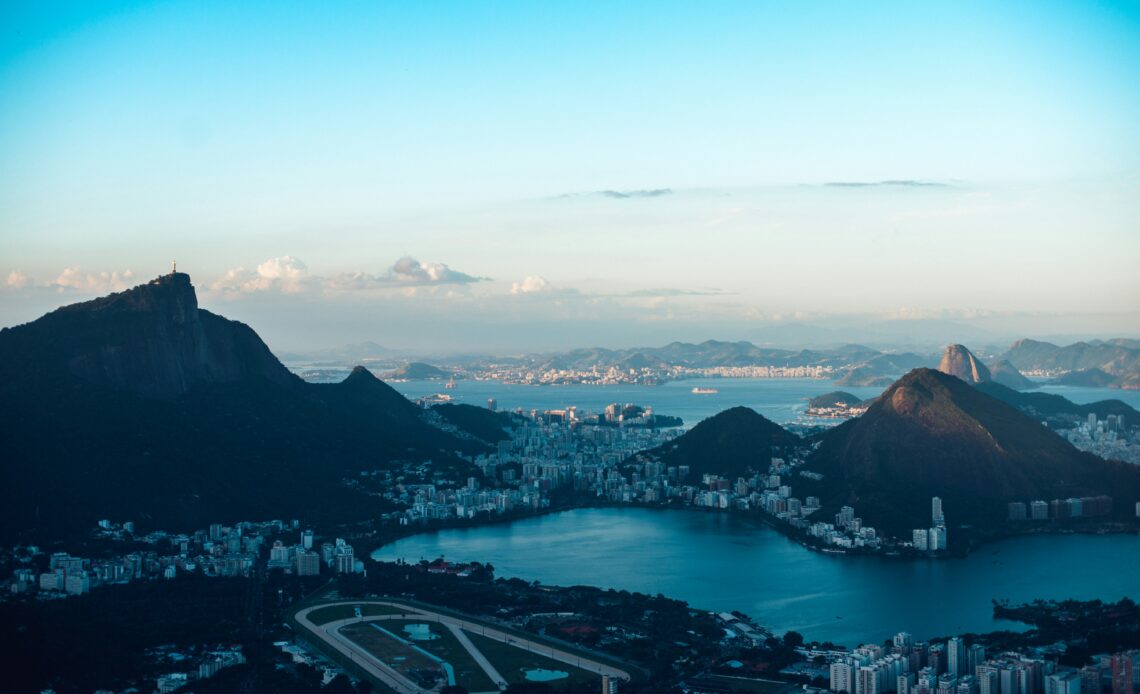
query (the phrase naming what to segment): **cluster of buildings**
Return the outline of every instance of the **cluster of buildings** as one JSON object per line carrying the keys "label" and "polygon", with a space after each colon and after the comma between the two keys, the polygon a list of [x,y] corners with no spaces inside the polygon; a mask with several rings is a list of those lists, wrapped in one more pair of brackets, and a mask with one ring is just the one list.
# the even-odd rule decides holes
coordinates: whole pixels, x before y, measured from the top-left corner
{"label": "cluster of buildings", "polygon": [[361,473],[378,476],[378,494],[405,509],[387,515],[404,524],[423,521],[474,517],[481,513],[500,514],[515,511],[536,511],[550,506],[550,494],[557,490],[568,490],[621,501],[627,500],[626,481],[617,470],[621,462],[640,451],[661,445],[679,434],[679,430],[644,427],[645,418],[655,416],[651,409],[613,403],[598,414],[583,412],[573,407],[523,413],[519,424],[510,433],[510,438],[498,443],[496,451],[470,459],[483,473],[483,482],[473,477],[463,482],[438,479],[410,482],[415,473],[395,478],[389,470]]}
{"label": "cluster of buildings", "polygon": [[912,534],[912,545],[915,550],[935,552],[946,550],[947,546],[947,534],[945,518],[940,497],[932,497],[932,525],[929,529],[925,528],[913,529]]}
{"label": "cluster of buildings", "polygon": [[1106,459],[1120,460],[1132,464],[1140,464],[1140,427],[1128,428],[1124,416],[1109,415],[1104,419],[1098,419],[1096,413],[1089,413],[1086,421],[1073,428],[1061,431],[1063,436],[1078,449],[1092,453]]}
{"label": "cluster of buildings", "polygon": [[960,636],[935,644],[913,640],[906,632],[896,635],[888,646],[864,645],[849,652],[826,652],[830,665],[830,690],[837,693],[854,694],[882,694],[886,692],[901,694],[1107,694],[1134,694],[1140,685],[1140,650],[1099,656],[1094,664],[1078,669],[1059,667],[1056,662],[1041,655],[1011,652],[989,655],[981,644],[967,644]]}
{"label": "cluster of buildings", "polygon": [[469,376],[476,380],[491,380],[509,384],[552,385],[578,384],[587,385],[657,385],[666,381],[693,378],[799,378],[825,379],[836,377],[837,371],[835,367],[827,365],[752,365],[699,367],[660,364],[651,366],[592,366],[588,368],[565,368],[497,365],[472,372]]}
{"label": "cluster of buildings", "polygon": [[245,663],[245,658],[240,645],[212,647],[194,658],[188,658],[178,653],[166,654],[167,658],[181,661],[179,671],[157,676],[155,691],[159,694],[167,694],[176,691],[189,684],[210,678],[223,669]]}
{"label": "cluster of buildings", "polygon": [[1028,502],[1009,502],[1008,507],[1008,520],[1015,521],[1056,520],[1089,517],[1103,517],[1111,514],[1113,505],[1112,498],[1105,495],[1101,496],[1061,499],[1054,499],[1050,501],[1036,500]]}
{"label": "cluster of buildings", "polygon": [[[170,579],[183,572],[199,572],[206,576],[247,576],[267,547],[268,567],[284,569],[299,575],[318,575],[325,570],[337,573],[363,572],[363,563],[355,558],[352,546],[340,539],[315,546],[312,530],[300,530],[298,521],[241,522],[231,525],[215,524],[187,535],[157,531],[135,537],[132,522],[118,524],[105,520],[99,523],[94,535],[103,539],[152,545],[154,550],[134,550],[123,554],[94,558],[74,556],[65,552],[53,553],[45,559],[38,547],[24,546],[10,550],[8,560],[17,565],[8,583],[9,595],[33,593],[44,599],[84,594],[101,585],[162,578]],[[291,532],[300,532],[297,544],[287,545],[279,538]]]}

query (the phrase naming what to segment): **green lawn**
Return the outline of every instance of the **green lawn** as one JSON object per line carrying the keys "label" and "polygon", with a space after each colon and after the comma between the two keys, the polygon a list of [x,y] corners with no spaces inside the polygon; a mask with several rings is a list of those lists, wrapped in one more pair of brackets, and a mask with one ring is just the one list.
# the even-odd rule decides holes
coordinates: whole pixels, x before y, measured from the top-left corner
{"label": "green lawn", "polygon": [[[569,673],[569,678],[556,680],[549,683],[559,688],[568,684],[576,688],[596,688],[600,686],[600,676],[527,650],[482,636],[477,633],[467,632],[472,642],[487,658],[510,684],[527,682],[523,669],[540,668],[550,670],[560,670]],[[570,650],[565,647],[559,650]]]}
{"label": "green lawn", "polygon": [[383,605],[371,604],[363,604],[359,602],[347,602],[333,604],[313,610],[307,617],[313,624],[320,625],[342,619],[355,617],[355,608],[359,605],[363,616],[375,616],[395,614],[402,614],[402,610]]}
{"label": "green lawn", "polygon": [[404,631],[405,626],[413,624],[428,624],[431,634],[439,638],[421,641],[412,641],[421,648],[449,663],[453,667],[457,683],[470,691],[477,692],[493,691],[498,689],[497,684],[492,681],[447,627],[431,621],[422,619],[410,619],[408,620],[382,620],[379,625],[406,640],[411,640],[408,633]]}
{"label": "green lawn", "polygon": [[420,670],[437,672],[441,678],[444,672],[439,664],[430,658],[376,629],[369,624],[361,622],[348,625],[340,629],[341,633],[381,661],[414,681],[423,682],[416,671]]}

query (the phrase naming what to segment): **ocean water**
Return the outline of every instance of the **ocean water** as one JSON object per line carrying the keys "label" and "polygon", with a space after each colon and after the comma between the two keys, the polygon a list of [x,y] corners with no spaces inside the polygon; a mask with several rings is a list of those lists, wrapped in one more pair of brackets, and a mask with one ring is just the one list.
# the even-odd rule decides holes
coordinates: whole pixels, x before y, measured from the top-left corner
{"label": "ocean water", "polygon": [[[691,379],[668,382],[659,386],[615,385],[566,385],[544,386],[505,384],[493,381],[457,381],[454,388],[446,389],[441,381],[412,381],[391,383],[392,387],[408,397],[417,398],[436,393],[448,394],[457,403],[486,406],[489,398],[495,398],[500,410],[559,409],[574,405],[581,411],[600,412],[611,403],[632,403],[651,408],[658,414],[681,417],[686,427],[691,427],[703,419],[735,406],[747,406],[775,422],[783,424],[793,421],[805,411],[810,398],[840,389],[829,380],[811,379]],[[883,388],[849,387],[841,389],[861,398],[876,397]],[[694,387],[717,389],[718,393],[701,395],[691,393]]]}

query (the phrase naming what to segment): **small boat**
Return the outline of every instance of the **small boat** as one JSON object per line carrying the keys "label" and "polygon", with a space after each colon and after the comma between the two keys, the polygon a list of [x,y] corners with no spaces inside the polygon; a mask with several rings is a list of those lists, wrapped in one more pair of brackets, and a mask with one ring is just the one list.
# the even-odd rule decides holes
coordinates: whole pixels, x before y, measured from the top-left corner
{"label": "small boat", "polygon": [[452,389],[456,387],[456,383],[453,375],[445,384],[445,388]]}
{"label": "small boat", "polygon": [[711,388],[698,387],[694,387],[691,391],[692,394],[704,395],[711,394],[715,394],[719,392],[717,389]]}

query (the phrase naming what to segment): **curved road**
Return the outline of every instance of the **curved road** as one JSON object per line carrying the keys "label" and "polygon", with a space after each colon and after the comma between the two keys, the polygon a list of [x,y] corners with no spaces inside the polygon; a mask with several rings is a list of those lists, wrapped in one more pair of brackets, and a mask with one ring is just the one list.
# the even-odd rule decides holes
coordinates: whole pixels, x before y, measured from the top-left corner
{"label": "curved road", "polygon": [[[374,677],[401,694],[422,694],[434,690],[424,689],[386,664],[340,633],[342,627],[353,623],[414,618],[424,618],[446,626],[453,631],[463,629],[512,646],[522,648],[551,659],[597,674],[629,680],[629,672],[563,650],[479,623],[394,602],[366,600],[362,601],[345,601],[339,604],[364,605],[369,604],[385,606],[401,610],[403,614],[380,615],[342,619],[320,625],[315,624],[307,617],[312,611],[327,607],[328,603],[305,608],[296,614],[297,621],[327,644]],[[471,653],[480,666],[490,666],[490,662]],[[469,639],[461,638],[460,643],[470,652]]]}

